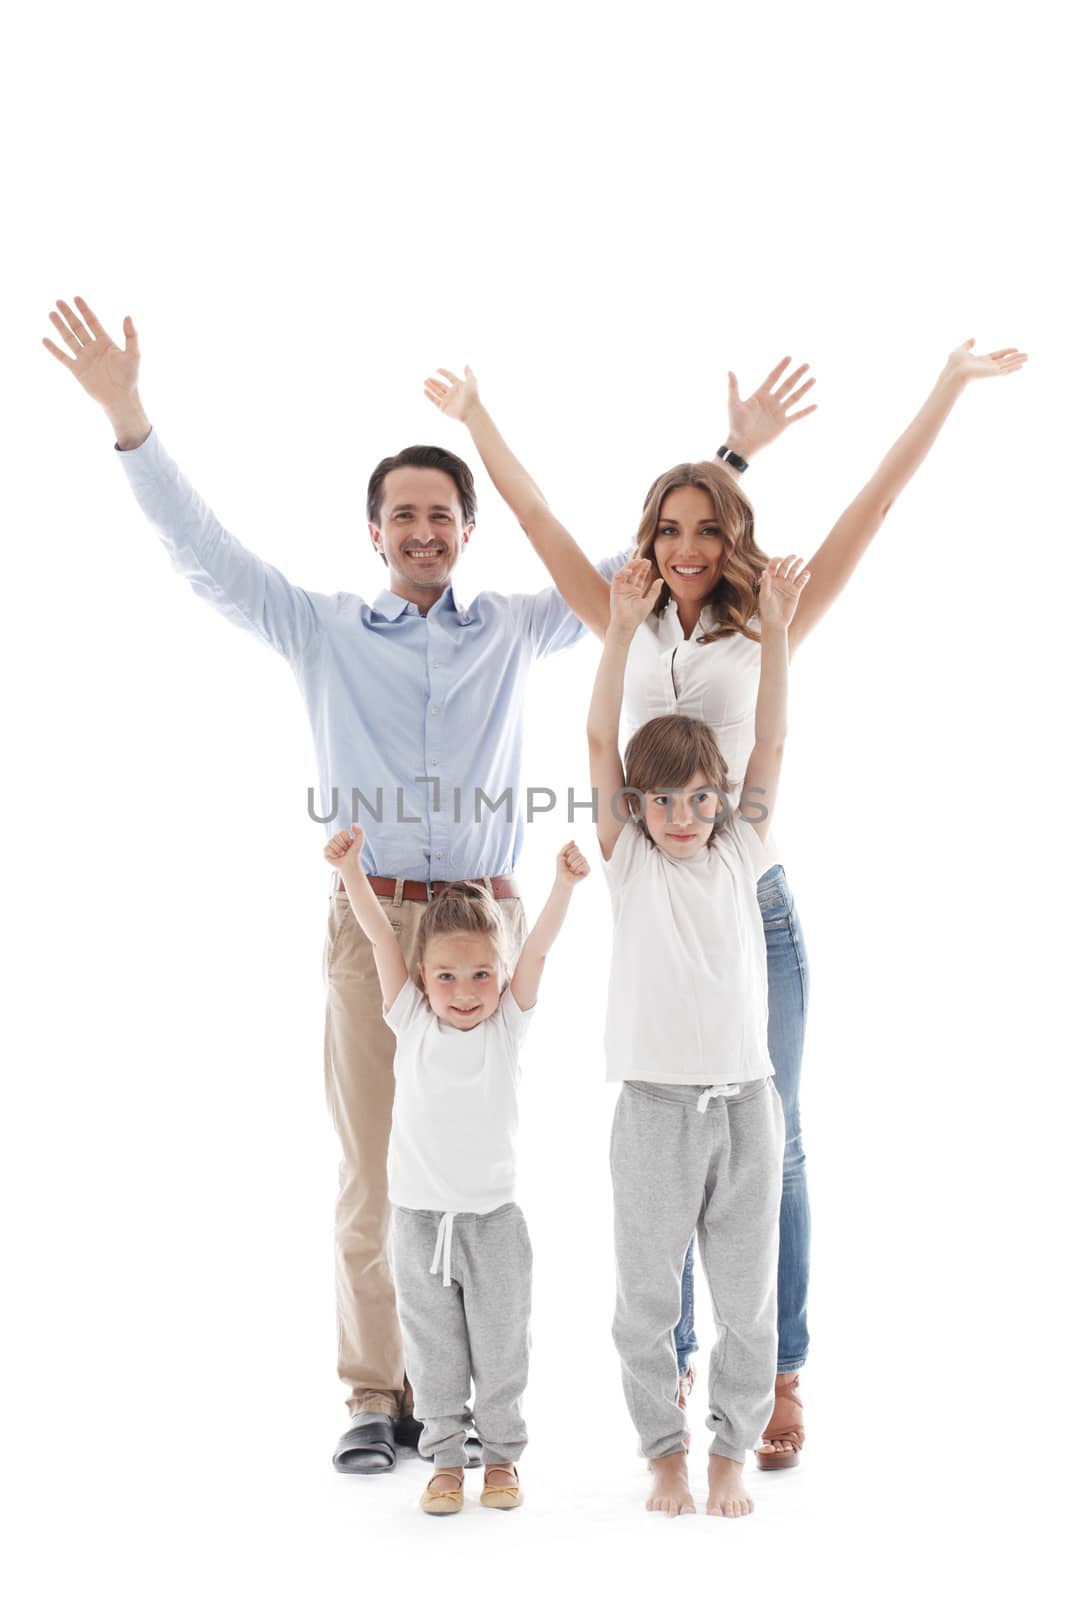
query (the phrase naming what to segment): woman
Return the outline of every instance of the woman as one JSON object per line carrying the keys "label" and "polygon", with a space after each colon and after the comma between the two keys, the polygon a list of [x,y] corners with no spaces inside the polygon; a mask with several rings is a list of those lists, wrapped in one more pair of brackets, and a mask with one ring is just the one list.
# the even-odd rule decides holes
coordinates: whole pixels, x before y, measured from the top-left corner
{"label": "woman", "polygon": [[[753,454],[815,408],[795,409],[815,380],[800,384],[806,365],[789,374],[787,357],[746,402],[741,400],[734,374],[729,374],[729,435],[715,462],[682,464],[660,475],[646,494],[634,555],[649,558],[664,587],[632,648],[624,689],[625,738],[651,718],[675,711],[711,723],[727,761],[732,786],[740,783],[752,749],[759,664],[757,589],[767,560],[755,542],[752,506],[737,484]],[[775,1405],[756,1459],[763,1469],[793,1467],[804,1441],[798,1374],[808,1354],[806,1308],[810,1246],[810,1224],[799,1110],[799,1083],[808,993],[808,971],[803,935],[782,864],[760,877],[758,892],[767,943],[769,1050],[787,1122],[778,1273],[778,1354]],[[791,654],[839,596],[897,497],[922,463],[964,388],[975,379],[1018,371],[1028,358],[1012,347],[976,356],[972,338],[952,351],[922,407],[808,562],[809,578],[790,630]],[[426,381],[425,393],[445,414],[465,423],[494,484],[514,513],[572,609],[602,639],[609,620],[609,585],[554,516],[544,496],[505,443],[481,402],[470,367],[462,379],[445,369]],[[681,1317],[675,1332],[682,1406],[693,1382],[692,1242],[683,1273]]]}

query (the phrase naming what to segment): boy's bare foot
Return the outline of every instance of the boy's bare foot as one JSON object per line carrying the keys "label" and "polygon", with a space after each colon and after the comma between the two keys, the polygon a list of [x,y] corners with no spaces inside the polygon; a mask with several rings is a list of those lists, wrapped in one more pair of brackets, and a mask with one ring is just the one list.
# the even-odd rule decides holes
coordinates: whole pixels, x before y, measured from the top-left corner
{"label": "boy's bare foot", "polygon": [[653,1476],[652,1488],[645,1504],[646,1510],[662,1512],[670,1517],[695,1513],[695,1506],[689,1485],[686,1453],[681,1451],[670,1455],[650,1460],[649,1466]]}
{"label": "boy's bare foot", "polygon": [[752,1513],[754,1505],[745,1487],[742,1472],[742,1464],[730,1458],[710,1453],[708,1469],[709,1498],[707,1504],[708,1515],[731,1517],[739,1517]]}

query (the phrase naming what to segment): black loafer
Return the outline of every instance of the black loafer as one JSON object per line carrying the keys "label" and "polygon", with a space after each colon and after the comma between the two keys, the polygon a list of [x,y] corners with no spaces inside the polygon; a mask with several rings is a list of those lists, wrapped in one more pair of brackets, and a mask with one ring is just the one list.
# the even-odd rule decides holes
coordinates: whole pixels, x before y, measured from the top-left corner
{"label": "black loafer", "polygon": [[394,1430],[395,1444],[399,1447],[417,1451],[419,1439],[424,1425],[411,1414],[407,1414],[398,1417],[395,1422]]}
{"label": "black loafer", "polygon": [[369,1412],[357,1415],[352,1426],[340,1439],[332,1458],[334,1467],[339,1473],[365,1475],[380,1473],[392,1470],[396,1462],[395,1424],[393,1419],[383,1414]]}

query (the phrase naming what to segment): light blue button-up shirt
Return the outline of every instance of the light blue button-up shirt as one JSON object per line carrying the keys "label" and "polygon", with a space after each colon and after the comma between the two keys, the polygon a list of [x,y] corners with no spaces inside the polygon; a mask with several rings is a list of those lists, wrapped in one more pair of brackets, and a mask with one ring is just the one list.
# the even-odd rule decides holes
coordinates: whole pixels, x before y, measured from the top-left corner
{"label": "light blue button-up shirt", "polygon": [[[459,604],[449,586],[424,616],[413,603],[386,589],[370,605],[354,594],[321,595],[299,588],[229,535],[184,477],[152,431],[140,447],[117,453],[142,510],[156,526],[175,567],[225,618],[256,635],[286,658],[300,686],[312,727],[319,780],[316,814],[331,833],[356,821],[367,832],[362,862],[368,874],[429,880],[504,875],[513,871],[521,849],[527,795],[520,789],[524,700],[528,670],[535,659],[573,645],[587,631],[554,587],[530,594],[480,593],[467,607]],[[598,564],[606,578],[629,558],[626,549]]]}

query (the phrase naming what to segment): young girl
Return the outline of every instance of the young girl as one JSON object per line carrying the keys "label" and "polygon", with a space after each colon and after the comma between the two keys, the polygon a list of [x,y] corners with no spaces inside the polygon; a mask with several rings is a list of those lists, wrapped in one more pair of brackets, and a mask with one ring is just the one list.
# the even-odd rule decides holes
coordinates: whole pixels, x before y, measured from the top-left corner
{"label": "young girl", "polygon": [[454,883],[430,900],[416,933],[411,977],[398,941],[360,863],[364,832],[354,826],[333,836],[325,848],[326,860],[340,872],[354,914],[372,945],[383,998],[383,1017],[397,1035],[393,1120],[388,1157],[389,1197],[393,1207],[391,1243],[399,1319],[417,1419],[423,1424],[418,1447],[435,1471],[419,1503],[429,1514],[446,1515],[461,1510],[471,1378],[476,1388],[473,1415],[485,1451],[482,1505],[509,1510],[523,1503],[516,1465],[528,1438],[520,1407],[528,1370],[531,1253],[525,1221],[514,1197],[519,1053],[536,1001],[545,959],[561,927],[575,886],[590,870],[573,841],[558,853],[554,886],[508,977],[508,936],[496,902],[478,883]]}
{"label": "young girl", "polygon": [[[623,738],[654,717],[679,713],[711,724],[734,781],[743,775],[753,741],[753,717],[760,660],[755,603],[756,582],[765,560],[756,542],[752,507],[737,481],[753,456],[816,408],[801,405],[814,383],[804,365],[789,373],[786,358],[746,400],[730,373],[727,436],[714,461],[682,463],[658,476],[645,497],[634,554],[652,559],[654,574],[664,580],[659,599],[635,637],[627,667],[623,706]],[[810,978],[803,932],[784,867],[778,854],[758,886],[768,969],[768,1044],[787,1124],[780,1222],[776,1402],[756,1458],[762,1469],[794,1467],[805,1438],[798,1377],[809,1353],[807,1304],[811,1229],[800,1111],[800,1082]],[[1028,358],[1012,346],[978,355],[972,338],[952,351],[918,411],[820,544],[808,565],[811,576],[790,631],[790,656],[836,601],[903,490],[922,464],[959,399],[974,383],[1019,372]],[[573,610],[602,638],[610,615],[608,585],[557,519],[541,491],[505,443],[480,398],[470,368],[463,379],[447,371],[426,381],[426,394],[443,412],[465,423],[494,482]],[[693,1322],[691,1242],[683,1276],[682,1313],[675,1333],[681,1397],[692,1387],[696,1341]],[[866,1437],[859,1449],[877,1447]]]}
{"label": "young girl", "polygon": [[631,560],[611,581],[610,618],[587,723],[598,837],[612,899],[614,936],[605,1041],[610,1079],[622,1082],[612,1133],[617,1295],[613,1333],[622,1364],[624,1394],[654,1481],[646,1506],[673,1516],[692,1512],[673,1335],[681,1304],[683,1256],[695,1229],[713,1300],[718,1333],[709,1383],[708,1513],[735,1517],[753,1510],[740,1472],[746,1451],[755,1447],[773,1406],[777,1347],[776,1282],[784,1123],[768,1048],[766,955],[755,883],[775,860],[765,841],[776,797],[786,730],[788,630],[808,577],[797,557],[770,561],[760,583],[761,663],[753,743],[738,811],[729,803],[727,765],[709,725],[684,716],[658,717],[637,730],[620,762],[618,740],[625,669],[632,639],[661,593],[648,559]]}

